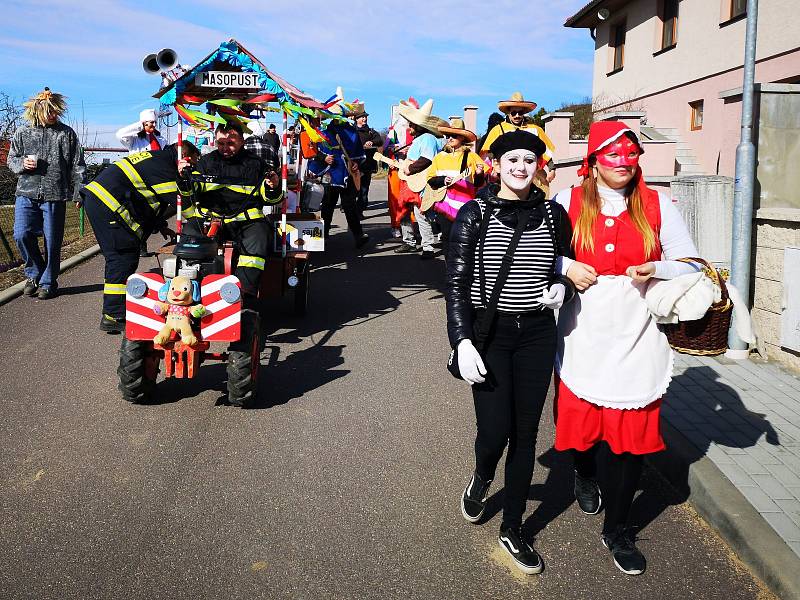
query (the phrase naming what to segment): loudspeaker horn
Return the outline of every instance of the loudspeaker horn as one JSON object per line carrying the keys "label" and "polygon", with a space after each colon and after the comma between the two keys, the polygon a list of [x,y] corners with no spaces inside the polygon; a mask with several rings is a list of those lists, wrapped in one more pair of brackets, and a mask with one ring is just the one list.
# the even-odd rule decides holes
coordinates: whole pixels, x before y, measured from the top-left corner
{"label": "loudspeaker horn", "polygon": [[178,61],[178,56],[175,50],[168,48],[164,48],[157,53],[156,60],[159,67],[163,72],[171,69],[177,65]]}
{"label": "loudspeaker horn", "polygon": [[142,67],[145,72],[149,74],[155,74],[159,73],[161,69],[158,63],[158,58],[156,54],[152,53],[145,56],[142,62]]}

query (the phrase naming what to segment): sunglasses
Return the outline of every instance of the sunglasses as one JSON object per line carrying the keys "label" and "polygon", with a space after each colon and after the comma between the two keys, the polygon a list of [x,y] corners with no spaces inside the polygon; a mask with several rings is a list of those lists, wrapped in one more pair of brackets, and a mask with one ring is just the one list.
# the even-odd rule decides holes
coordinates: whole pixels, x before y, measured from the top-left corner
{"label": "sunglasses", "polygon": [[509,110],[509,115],[513,116],[517,116],[526,114],[527,113],[521,110],[511,110],[510,112]]}

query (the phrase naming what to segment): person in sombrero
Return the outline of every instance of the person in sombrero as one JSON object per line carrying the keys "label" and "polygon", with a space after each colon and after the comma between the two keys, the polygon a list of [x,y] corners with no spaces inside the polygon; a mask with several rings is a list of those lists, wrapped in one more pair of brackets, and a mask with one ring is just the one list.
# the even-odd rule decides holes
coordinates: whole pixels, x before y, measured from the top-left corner
{"label": "person in sombrero", "polygon": [[539,187],[546,187],[555,177],[555,166],[553,160],[555,149],[553,143],[542,128],[532,122],[527,115],[537,108],[537,103],[525,100],[521,92],[514,92],[509,100],[503,100],[498,103],[498,110],[506,115],[505,121],[498,124],[488,132],[482,145],[479,149],[480,155],[485,158],[490,152],[491,145],[500,135],[518,129],[522,129],[537,136],[545,143],[546,149],[543,155],[539,159],[539,168],[545,171],[546,181]]}
{"label": "person in sombrero", "polygon": [[[465,128],[464,120],[455,117],[447,126],[439,126],[438,130],[447,140],[444,149],[435,156],[428,170],[428,185],[435,190],[448,186],[445,198],[434,204],[433,208],[442,232],[443,246],[446,250],[451,226],[460,208],[475,197],[477,189],[483,185],[485,180],[485,164],[476,153],[471,151],[470,144],[476,141],[475,133]],[[459,176],[468,170],[469,174],[465,179]]]}
{"label": "person in sombrero", "polygon": [[[431,166],[434,158],[443,147],[442,136],[438,128],[442,125],[448,125],[448,122],[432,114],[433,100],[429,99],[417,109],[411,105],[401,103],[398,109],[398,114],[408,121],[413,140],[406,153],[407,162],[401,167],[403,174],[409,175],[423,172]],[[411,209],[414,213],[422,241],[422,259],[433,259],[435,238],[431,219],[420,210],[421,199],[420,194],[412,191],[405,182],[401,180],[400,195],[400,202],[404,210],[400,223],[403,243],[394,251],[398,253],[412,253],[417,251],[413,225],[411,221]]]}

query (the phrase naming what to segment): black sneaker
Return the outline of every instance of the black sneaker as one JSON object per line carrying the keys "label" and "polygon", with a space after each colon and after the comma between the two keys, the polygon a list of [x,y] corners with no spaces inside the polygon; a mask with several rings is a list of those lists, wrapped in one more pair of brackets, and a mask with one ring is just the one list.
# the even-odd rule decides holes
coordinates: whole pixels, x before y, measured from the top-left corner
{"label": "black sneaker", "polygon": [[23,289],[23,293],[25,296],[32,297],[36,295],[37,289],[37,283],[32,279],[28,279],[25,284]]}
{"label": "black sneaker", "polygon": [[489,488],[492,480],[483,481],[477,473],[474,473],[470,481],[463,492],[461,500],[461,508],[462,514],[466,520],[472,523],[478,522],[484,513]]}
{"label": "black sneaker", "polygon": [[408,253],[413,253],[417,252],[417,247],[406,243],[404,243],[394,250],[394,252],[399,254]]}
{"label": "black sneaker", "polygon": [[99,329],[111,334],[120,334],[125,327],[125,319],[116,319],[106,314],[102,314]]}
{"label": "black sneaker", "polygon": [[355,245],[356,249],[359,249],[366,245],[369,241],[371,237],[367,234],[362,234],[362,236],[356,241]]}
{"label": "black sneaker", "polygon": [[579,507],[585,514],[594,515],[598,513],[602,505],[601,493],[597,481],[593,479],[582,477],[575,471],[574,493]]}
{"label": "black sneaker", "polygon": [[635,545],[635,536],[631,530],[627,528],[620,527],[610,534],[602,534],[601,539],[604,546],[610,550],[615,564],[619,570],[628,575],[634,576],[643,573],[646,568],[646,561],[644,556]]}
{"label": "black sneaker", "polygon": [[517,567],[526,574],[536,574],[542,572],[544,565],[542,559],[535,549],[522,539],[520,528],[501,528],[498,540],[501,546],[511,557]]}
{"label": "black sneaker", "polygon": [[57,293],[49,287],[43,287],[39,286],[37,294],[37,298],[41,300],[45,300],[53,298]]}

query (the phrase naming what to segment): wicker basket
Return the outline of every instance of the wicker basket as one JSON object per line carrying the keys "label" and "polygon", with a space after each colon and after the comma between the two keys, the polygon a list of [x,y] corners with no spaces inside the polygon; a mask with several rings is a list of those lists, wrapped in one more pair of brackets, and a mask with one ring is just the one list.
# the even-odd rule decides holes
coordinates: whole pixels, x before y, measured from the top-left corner
{"label": "wicker basket", "polygon": [[687,258],[680,261],[704,264],[703,272],[721,289],[721,298],[719,302],[712,304],[704,316],[700,319],[692,321],[683,321],[676,324],[665,324],[660,326],[667,337],[669,344],[675,351],[686,354],[708,356],[723,354],[728,349],[728,332],[731,320],[733,304],[730,300],[724,277],[715,267],[703,259],[697,258]]}

